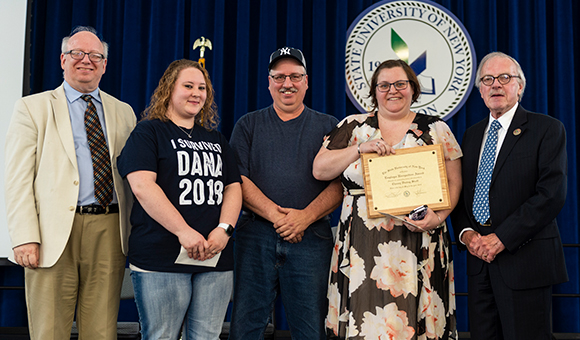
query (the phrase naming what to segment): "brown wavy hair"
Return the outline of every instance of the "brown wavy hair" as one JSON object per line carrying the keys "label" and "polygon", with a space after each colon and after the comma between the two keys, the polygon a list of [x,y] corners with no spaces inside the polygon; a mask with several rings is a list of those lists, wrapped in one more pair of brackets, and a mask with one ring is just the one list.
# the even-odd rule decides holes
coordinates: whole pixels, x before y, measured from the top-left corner
{"label": "brown wavy hair", "polygon": [[408,78],[411,87],[413,91],[412,104],[416,102],[421,92],[420,84],[417,77],[411,67],[403,60],[399,60],[391,59],[383,62],[377,67],[372,76],[371,81],[369,94],[368,98],[371,98],[372,102],[372,107],[373,111],[378,109],[378,103],[376,95],[376,88],[378,80],[378,76],[383,69],[389,69],[393,68],[400,67],[404,70]]}
{"label": "brown wavy hair", "polygon": [[205,79],[207,96],[203,107],[199,113],[195,116],[195,124],[203,127],[209,131],[215,130],[219,124],[219,117],[217,111],[217,106],[214,100],[214,90],[208,74],[207,70],[198,63],[198,62],[186,59],[181,59],[171,63],[166,70],[160,80],[158,85],[153,94],[149,105],[144,111],[142,115],[143,119],[151,120],[158,119],[165,122],[170,120],[166,115],[176,82],[180,72],[184,69],[191,68],[195,68],[201,71]]}

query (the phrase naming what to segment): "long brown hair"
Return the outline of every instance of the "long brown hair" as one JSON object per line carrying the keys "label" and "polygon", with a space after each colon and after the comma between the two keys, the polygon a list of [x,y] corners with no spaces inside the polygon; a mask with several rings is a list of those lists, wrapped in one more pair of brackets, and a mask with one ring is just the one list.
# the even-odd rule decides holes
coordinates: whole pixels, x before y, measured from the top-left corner
{"label": "long brown hair", "polygon": [[143,112],[143,118],[148,120],[159,119],[165,122],[169,120],[166,114],[167,112],[176,81],[181,71],[188,68],[195,68],[201,71],[205,79],[207,95],[206,100],[202,109],[195,117],[195,124],[202,126],[208,131],[215,130],[219,123],[219,117],[217,111],[217,106],[214,101],[214,90],[208,74],[207,70],[197,62],[186,59],[181,59],[171,63],[166,70],[160,80],[158,85],[153,94],[149,105]]}

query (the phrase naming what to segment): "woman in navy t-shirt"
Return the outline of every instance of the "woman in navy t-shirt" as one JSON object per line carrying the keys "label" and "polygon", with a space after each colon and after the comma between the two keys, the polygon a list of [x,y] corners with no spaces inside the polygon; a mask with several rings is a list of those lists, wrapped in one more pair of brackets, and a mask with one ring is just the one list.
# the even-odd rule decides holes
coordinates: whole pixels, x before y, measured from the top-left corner
{"label": "woman in navy t-shirt", "polygon": [[207,71],[196,62],[184,59],[173,62],[164,73],[145,113],[145,119],[136,126],[118,159],[119,173],[127,179],[136,198],[131,215],[132,231],[129,240],[129,259],[143,339],[177,339],[183,325],[184,339],[218,339],[229,301],[233,283],[233,247],[230,238],[242,205],[241,180],[234,155],[225,137],[216,130],[218,119],[212,86]]}

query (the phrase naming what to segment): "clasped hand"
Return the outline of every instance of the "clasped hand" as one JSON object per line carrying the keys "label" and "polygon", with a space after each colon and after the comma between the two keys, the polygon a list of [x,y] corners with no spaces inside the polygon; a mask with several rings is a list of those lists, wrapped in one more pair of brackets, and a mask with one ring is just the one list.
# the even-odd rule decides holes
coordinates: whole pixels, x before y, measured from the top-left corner
{"label": "clasped hand", "polygon": [[287,241],[291,243],[300,243],[305,231],[311,223],[311,219],[304,210],[300,210],[288,208],[285,208],[278,206],[278,219],[273,223],[277,233]]}
{"label": "clasped hand", "polygon": [[469,230],[464,233],[463,238],[465,244],[472,255],[477,257],[481,259],[486,262],[491,263],[496,257],[499,253],[505,249],[505,247],[501,241],[495,233],[490,234],[483,236],[478,233],[474,231]]}
{"label": "clasped hand", "polygon": [[223,250],[226,246],[229,240],[229,237],[223,228],[217,227],[208,235],[207,241],[199,232],[191,228],[178,236],[180,244],[187,250],[189,257],[200,261],[204,261],[212,258]]}

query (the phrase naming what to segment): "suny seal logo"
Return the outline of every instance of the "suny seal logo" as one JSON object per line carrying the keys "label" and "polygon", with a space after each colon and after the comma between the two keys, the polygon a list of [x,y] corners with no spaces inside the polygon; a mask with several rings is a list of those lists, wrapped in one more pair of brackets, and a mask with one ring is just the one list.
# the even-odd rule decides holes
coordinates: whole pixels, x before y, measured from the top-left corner
{"label": "suny seal logo", "polygon": [[369,7],[354,20],[347,33],[345,72],[347,93],[352,102],[361,112],[370,112],[372,102],[368,99],[370,80],[375,69],[381,62],[390,59],[401,59],[408,63],[417,75],[421,84],[421,96],[410,108],[415,112],[436,116],[446,120],[455,114],[462,106],[470,94],[474,80],[476,68],[475,64],[476,60],[473,44],[468,33],[462,24],[451,12],[439,5],[426,0],[418,1],[394,1],[386,0]]}

